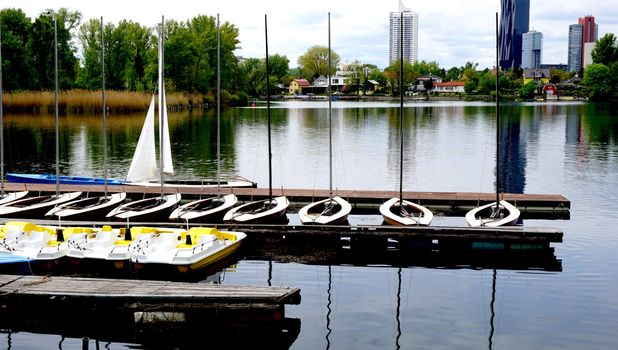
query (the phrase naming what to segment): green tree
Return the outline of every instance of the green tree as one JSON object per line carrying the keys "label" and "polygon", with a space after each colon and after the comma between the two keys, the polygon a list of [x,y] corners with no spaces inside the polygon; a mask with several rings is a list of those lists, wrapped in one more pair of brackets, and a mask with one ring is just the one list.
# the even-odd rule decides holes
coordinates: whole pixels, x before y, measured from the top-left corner
{"label": "green tree", "polygon": [[492,92],[496,90],[496,78],[494,74],[493,75],[491,71],[485,71],[480,77],[478,84],[478,91],[480,94],[487,95],[491,94]]}
{"label": "green tree", "polygon": [[519,96],[524,99],[530,99],[534,97],[536,93],[538,88],[538,84],[534,81],[530,81],[522,86],[521,87],[518,92]]}
{"label": "green tree", "polygon": [[582,83],[587,88],[588,96],[591,100],[602,100],[610,96],[613,90],[612,82],[609,69],[605,64],[595,63],[590,65],[585,69],[584,76]]}
{"label": "green tree", "polygon": [[[35,74],[36,79],[33,79],[32,89],[54,89],[54,22],[53,15],[48,12],[40,15],[35,21],[32,28],[30,46]],[[58,67],[58,79],[60,88],[64,89],[73,88],[77,74],[78,62],[73,50],[71,43],[72,36],[61,17],[57,15]]]}
{"label": "green tree", "polygon": [[464,90],[466,94],[472,94],[476,93],[478,86],[478,79],[476,78],[471,78],[466,81],[464,85]]}
{"label": "green tree", "polygon": [[32,28],[31,20],[27,17],[22,10],[16,9],[5,9],[0,12],[0,29],[2,37],[2,54],[3,88],[8,91],[17,90],[23,90],[32,88],[32,82],[34,78],[34,69],[31,58],[32,54],[30,50],[29,41],[30,35]]}
{"label": "green tree", "polygon": [[451,67],[446,73],[444,77],[443,78],[444,81],[455,81],[459,80],[461,75],[462,75],[463,70],[462,70],[458,67]]}
{"label": "green tree", "polygon": [[81,45],[83,57],[82,66],[78,73],[77,82],[78,86],[87,89],[96,89],[101,88],[101,22],[97,19],[90,19],[89,21],[81,25],[78,32],[78,40]]}
{"label": "green tree", "polygon": [[[298,65],[302,70],[304,78],[308,79],[310,82],[321,75],[325,76],[329,75],[328,68],[328,47],[315,45],[309,48],[306,53],[298,58]],[[332,69],[330,73],[331,75],[335,73],[339,60],[339,56],[335,51],[331,50],[331,65]]]}
{"label": "green tree", "polygon": [[597,41],[591,54],[594,63],[599,63],[603,64],[607,66],[612,62],[618,60],[618,49],[616,46],[616,36],[612,33],[607,33]]}

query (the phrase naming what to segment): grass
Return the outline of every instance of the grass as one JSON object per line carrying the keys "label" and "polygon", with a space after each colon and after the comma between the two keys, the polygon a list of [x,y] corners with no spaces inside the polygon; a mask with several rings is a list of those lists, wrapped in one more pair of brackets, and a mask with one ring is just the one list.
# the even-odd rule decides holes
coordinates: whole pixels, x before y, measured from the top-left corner
{"label": "grass", "polygon": [[[23,112],[54,112],[54,91],[29,91],[27,92],[18,92],[4,93],[4,107],[6,111]],[[57,98],[60,112],[83,113],[94,113],[102,111],[102,98],[101,91],[78,90],[60,91]],[[113,91],[106,91],[106,105],[109,112],[134,112],[147,110],[153,95],[148,93]],[[166,93],[167,107],[173,109],[180,109],[205,106],[207,100],[207,96],[197,93]]]}

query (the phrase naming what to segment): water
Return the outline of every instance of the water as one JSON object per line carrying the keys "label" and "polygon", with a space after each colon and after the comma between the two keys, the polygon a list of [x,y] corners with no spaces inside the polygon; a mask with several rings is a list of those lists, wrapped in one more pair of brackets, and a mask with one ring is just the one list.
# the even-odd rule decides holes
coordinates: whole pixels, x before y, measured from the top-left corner
{"label": "water", "polygon": [[[342,255],[322,247],[250,246],[245,258],[222,272],[223,284],[290,286],[301,287],[302,304],[286,307],[286,317],[300,320],[300,330],[290,347],[296,349],[390,349],[432,348],[489,349],[608,349],[617,347],[618,292],[618,235],[614,234],[618,223],[618,122],[615,106],[600,104],[535,103],[531,104],[506,104],[502,111],[502,188],[507,192],[563,194],[573,202],[570,220],[525,220],[524,225],[557,227],[564,232],[564,243],[552,244],[556,251],[534,262],[516,258],[499,265],[498,258],[478,258],[442,253],[437,257],[369,253],[365,256]],[[494,105],[481,103],[406,103],[404,190],[491,192],[494,186],[495,142]],[[334,103],[334,187],[340,189],[398,189],[399,144],[397,103]],[[277,103],[273,109],[273,187],[294,188],[328,188],[328,130],[326,102]],[[263,108],[224,109],[222,124],[222,170],[224,177],[239,174],[258,182],[261,187],[268,183],[267,164],[266,114]],[[216,178],[216,120],[211,111],[171,113],[170,123],[176,178]],[[19,172],[55,172],[53,116],[6,116],[6,171]],[[69,116],[61,118],[61,174],[103,176],[99,116]],[[121,178],[125,175],[143,122],[143,115],[119,116],[109,116],[110,175]],[[23,332],[0,335],[0,348],[9,346],[13,349],[81,348],[81,339]],[[464,225],[464,218],[436,217],[433,225]],[[352,223],[375,223],[381,221],[377,216],[354,216]],[[140,347],[121,341],[100,344],[114,349]],[[290,213],[290,222],[299,221]]]}

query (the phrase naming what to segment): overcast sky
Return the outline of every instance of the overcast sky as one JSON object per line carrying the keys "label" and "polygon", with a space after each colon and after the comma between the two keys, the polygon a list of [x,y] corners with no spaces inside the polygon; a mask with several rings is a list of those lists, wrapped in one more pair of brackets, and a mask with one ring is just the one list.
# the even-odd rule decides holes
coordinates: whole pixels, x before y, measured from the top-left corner
{"label": "overcast sky", "polygon": [[[21,8],[32,20],[47,8],[59,8],[64,7],[81,12],[84,20],[103,16],[105,21],[117,24],[122,18],[153,27],[163,15],[168,19],[183,21],[200,14],[213,16],[219,13],[222,21],[228,21],[239,27],[240,48],[236,54],[245,57],[264,57],[264,14],[268,14],[269,53],[285,55],[290,59],[290,67],[297,67],[297,58],[313,45],[327,45],[327,13],[331,11],[331,46],[341,57],[342,62],[357,60],[384,68],[388,63],[388,47],[389,11],[398,11],[398,0],[309,0],[301,1],[279,0],[222,0],[218,1],[180,0],[163,1],[119,0],[2,0],[2,8]],[[494,16],[500,5],[500,0],[404,0],[404,5],[419,14],[419,60],[436,61],[444,68],[464,65],[467,61],[478,62],[481,68],[494,66],[495,55],[494,51],[495,41]],[[530,28],[543,33],[543,52],[542,63],[567,63],[568,26],[577,22],[578,17],[593,15],[599,27],[599,37],[608,32],[618,34],[618,4],[616,0],[530,0]]]}

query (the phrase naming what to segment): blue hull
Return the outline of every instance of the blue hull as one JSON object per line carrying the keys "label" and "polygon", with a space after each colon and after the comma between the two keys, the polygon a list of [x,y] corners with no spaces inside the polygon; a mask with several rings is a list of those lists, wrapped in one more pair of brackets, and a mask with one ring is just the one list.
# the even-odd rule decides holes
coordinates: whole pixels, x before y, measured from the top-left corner
{"label": "blue hull", "polygon": [[[50,184],[56,184],[56,176],[49,174],[22,174],[8,173],[6,176],[8,182],[17,183],[27,183]],[[60,176],[59,182],[62,184],[89,185],[104,185],[105,179],[103,178],[72,176]],[[107,185],[122,185],[127,182],[123,180],[113,179],[107,179]]]}

